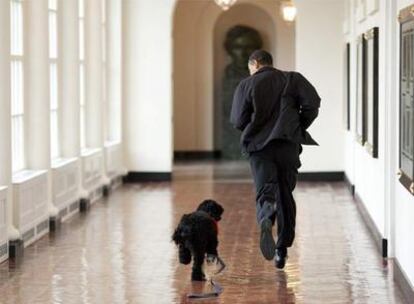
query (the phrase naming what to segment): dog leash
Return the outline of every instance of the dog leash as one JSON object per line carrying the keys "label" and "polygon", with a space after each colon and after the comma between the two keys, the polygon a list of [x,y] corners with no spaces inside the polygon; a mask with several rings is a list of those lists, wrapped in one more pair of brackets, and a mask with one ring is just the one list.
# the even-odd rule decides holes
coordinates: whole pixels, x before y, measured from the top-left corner
{"label": "dog leash", "polygon": [[210,279],[209,283],[213,286],[214,290],[213,292],[205,293],[191,293],[187,295],[188,298],[197,299],[201,299],[217,297],[223,292],[223,288],[217,283]]}
{"label": "dog leash", "polygon": [[[205,293],[191,293],[187,295],[188,298],[195,299],[201,299],[217,297],[223,292],[223,288],[211,278],[209,282],[213,287],[213,292]],[[222,261],[220,257],[217,257],[217,262],[220,266],[219,270],[214,274],[214,276],[219,274],[224,270],[226,266],[224,262]]]}

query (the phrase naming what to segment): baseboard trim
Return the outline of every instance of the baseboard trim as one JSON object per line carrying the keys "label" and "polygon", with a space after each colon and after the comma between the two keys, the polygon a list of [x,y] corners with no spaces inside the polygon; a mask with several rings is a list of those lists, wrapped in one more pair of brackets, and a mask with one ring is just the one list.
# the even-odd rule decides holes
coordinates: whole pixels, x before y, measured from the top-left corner
{"label": "baseboard trim", "polygon": [[341,171],[330,171],[328,172],[299,172],[298,179],[300,181],[322,182],[321,181],[325,182],[344,181],[345,172]]}
{"label": "baseboard trim", "polygon": [[361,198],[358,193],[355,193],[354,197],[354,201],[361,216],[362,216],[363,220],[373,239],[379,251],[379,252],[383,258],[387,258],[388,256],[388,243],[387,239],[382,236],[375,223],[365,206]]}
{"label": "baseboard trim", "polygon": [[216,160],[221,158],[221,151],[217,150],[213,150],[215,151],[174,151],[174,160],[177,161],[190,161],[209,160]]}
{"label": "baseboard trim", "polygon": [[410,282],[408,278],[408,277],[404,271],[396,258],[393,258],[393,266],[394,264],[393,273],[393,278],[394,280],[400,288],[403,294],[407,301],[407,303],[411,303],[412,299],[414,299],[414,287]]}
{"label": "baseboard trim", "polygon": [[351,196],[355,196],[355,186],[351,181],[346,174],[345,172],[344,176],[344,180],[346,183],[350,192],[353,195]]}
{"label": "baseboard trim", "polygon": [[123,181],[127,183],[148,182],[160,182],[171,181],[172,179],[172,173],[170,172],[137,172],[131,171],[124,177]]}

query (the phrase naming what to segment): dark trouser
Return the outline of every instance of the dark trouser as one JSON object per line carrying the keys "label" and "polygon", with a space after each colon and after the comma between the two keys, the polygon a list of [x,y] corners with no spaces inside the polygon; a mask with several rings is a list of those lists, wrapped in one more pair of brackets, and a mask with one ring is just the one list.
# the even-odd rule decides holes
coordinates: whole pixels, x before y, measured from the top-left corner
{"label": "dark trouser", "polygon": [[297,170],[300,166],[299,154],[303,148],[298,144],[283,140],[274,140],[267,145],[264,149],[249,154],[250,165],[256,188],[256,209],[257,220],[259,225],[263,219],[267,218],[271,220],[273,224],[277,221],[277,230],[278,236],[276,248],[291,247],[295,236],[295,228],[296,206],[292,193],[296,185],[298,171]]}

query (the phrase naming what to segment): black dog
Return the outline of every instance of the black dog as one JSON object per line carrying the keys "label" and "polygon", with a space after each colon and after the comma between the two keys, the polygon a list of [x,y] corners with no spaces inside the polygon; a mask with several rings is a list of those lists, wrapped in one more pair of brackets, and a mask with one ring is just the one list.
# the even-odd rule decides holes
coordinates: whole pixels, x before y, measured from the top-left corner
{"label": "black dog", "polygon": [[200,204],[195,212],[183,215],[180,222],[174,232],[172,239],[178,247],[179,253],[179,262],[186,265],[190,263],[193,257],[192,278],[193,281],[202,281],[206,279],[202,269],[203,262],[206,254],[211,259],[218,257],[218,253],[217,249],[218,245],[218,227],[217,222],[221,220],[221,216],[224,210],[223,207],[213,200],[205,200]]}

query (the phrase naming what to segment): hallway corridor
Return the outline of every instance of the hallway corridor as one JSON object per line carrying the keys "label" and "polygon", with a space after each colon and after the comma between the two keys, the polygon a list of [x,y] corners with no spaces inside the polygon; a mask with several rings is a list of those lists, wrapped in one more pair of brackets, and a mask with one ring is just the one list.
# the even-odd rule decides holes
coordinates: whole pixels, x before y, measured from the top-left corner
{"label": "hallway corridor", "polygon": [[23,261],[15,264],[10,260],[0,265],[0,303],[101,303],[186,303],[186,292],[200,288],[199,284],[190,285],[190,268],[178,265],[176,249],[170,241],[172,230],[183,213],[192,211],[201,200],[210,197],[219,201],[226,208],[220,226],[220,242],[219,251],[228,268],[216,279],[224,288],[224,292],[219,299],[201,303],[330,303],[404,303],[400,293],[392,279],[392,265],[385,267],[358,213],[351,196],[343,183],[299,183],[295,193],[298,206],[298,226],[295,246],[290,250],[288,263],[285,271],[276,271],[272,263],[263,259],[258,248],[258,230],[255,224],[252,184],[247,177],[246,168],[231,164],[214,165],[206,163],[176,166],[174,181],[170,183],[155,183],[127,185],[116,191],[106,200],[97,201],[86,215],[76,215],[64,224],[58,232],[45,237],[26,249]]}

